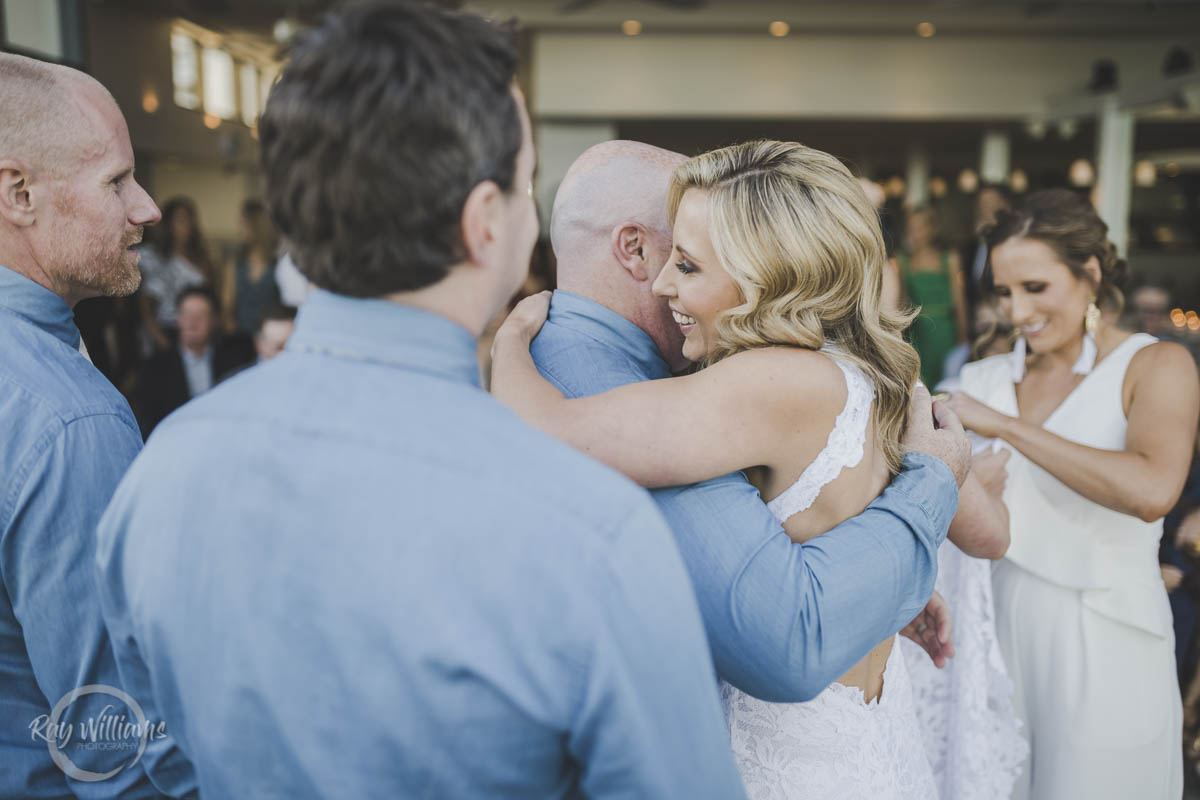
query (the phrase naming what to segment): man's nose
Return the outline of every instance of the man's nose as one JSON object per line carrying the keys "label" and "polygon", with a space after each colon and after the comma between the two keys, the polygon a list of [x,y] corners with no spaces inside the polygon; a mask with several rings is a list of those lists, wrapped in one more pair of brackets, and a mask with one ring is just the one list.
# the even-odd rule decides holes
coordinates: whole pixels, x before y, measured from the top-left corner
{"label": "man's nose", "polygon": [[132,224],[141,226],[154,225],[161,221],[162,215],[160,210],[145,190],[135,180],[136,194],[129,216],[129,220]]}

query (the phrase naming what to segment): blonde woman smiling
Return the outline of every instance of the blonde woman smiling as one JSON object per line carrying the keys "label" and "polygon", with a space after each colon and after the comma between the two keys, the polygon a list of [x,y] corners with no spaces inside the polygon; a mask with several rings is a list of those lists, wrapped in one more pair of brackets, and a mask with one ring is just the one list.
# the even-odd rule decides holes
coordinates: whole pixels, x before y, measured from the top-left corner
{"label": "blonde woman smiling", "polygon": [[[902,435],[918,370],[917,354],[899,336],[908,318],[879,307],[884,248],[875,211],[850,173],[832,156],[797,144],[761,141],[721,149],[689,160],[675,170],[668,202],[674,238],[672,255],[655,282],[655,292],[668,303],[684,337],[683,355],[705,367],[687,376],[630,385],[593,397],[568,400],[538,375],[527,350],[545,317],[548,299],[538,295],[523,302],[500,329],[494,347],[493,392],[529,421],[649,487],[693,483],[745,467],[792,539],[805,541],[860,513],[879,495],[900,466]],[[768,798],[927,798],[936,795],[913,713],[906,675],[892,637],[881,643],[832,686],[808,703],[768,704],[725,685],[723,695],[734,751],[750,796]],[[949,536],[976,556],[997,557],[1008,547],[1005,511],[969,476]],[[938,408],[942,423],[957,426],[953,412]]]}

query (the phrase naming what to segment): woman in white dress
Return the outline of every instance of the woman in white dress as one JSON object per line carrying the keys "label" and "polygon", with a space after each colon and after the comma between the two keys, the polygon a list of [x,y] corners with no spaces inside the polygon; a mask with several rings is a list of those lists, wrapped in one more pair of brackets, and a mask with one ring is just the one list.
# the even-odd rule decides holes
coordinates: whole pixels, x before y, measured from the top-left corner
{"label": "woman in white dress", "polygon": [[[684,377],[633,384],[590,398],[568,400],[538,375],[527,348],[546,316],[547,298],[539,295],[522,302],[496,334],[492,391],[529,421],[648,486],[684,485],[750,466],[763,497],[793,540],[804,541],[863,511],[899,469],[903,431],[918,367],[916,354],[899,336],[907,318],[879,308],[884,249],[875,211],[850,173],[833,156],[792,143],[755,142],[711,152],[682,164],[673,175],[669,205],[674,237],[672,256],[655,281],[655,293],[666,299],[684,336],[683,355],[706,366]],[[765,703],[727,686],[722,688],[734,752],[750,795],[756,798],[931,798],[935,790],[917,730],[903,662],[891,636],[812,702],[793,704]],[[1008,537],[981,485],[968,477],[951,534],[966,549],[981,554],[1003,552]]]}
{"label": "woman in white dress", "polygon": [[1033,194],[1020,212],[1002,214],[988,237],[992,279],[1001,307],[1022,333],[1013,354],[989,358],[963,368],[963,390],[948,401],[969,429],[1012,448],[1004,497],[1011,516],[1011,548],[993,574],[999,641],[1014,686],[1014,703],[1030,740],[1031,756],[1013,797],[1055,800],[1068,798],[1174,800],[1182,794],[1181,705],[1175,674],[1171,615],[1156,556],[1164,516],[1179,495],[1188,470],[1200,406],[1200,388],[1193,360],[1182,346],[1108,326],[1100,320],[1099,305],[1119,305],[1124,264],[1106,238],[1107,228],[1084,199],[1063,189]]}

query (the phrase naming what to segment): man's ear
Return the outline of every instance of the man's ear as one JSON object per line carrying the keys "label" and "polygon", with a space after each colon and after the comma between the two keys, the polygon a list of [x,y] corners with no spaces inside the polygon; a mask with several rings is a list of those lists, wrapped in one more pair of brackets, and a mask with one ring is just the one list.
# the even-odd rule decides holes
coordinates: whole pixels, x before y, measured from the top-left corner
{"label": "man's ear", "polygon": [[35,205],[31,190],[31,179],[29,173],[22,164],[14,160],[8,159],[0,161],[0,218],[13,225],[23,227],[32,225],[35,219]]}
{"label": "man's ear", "polygon": [[644,281],[653,276],[653,265],[647,264],[647,243],[648,235],[646,229],[638,223],[630,221],[613,228],[611,242],[614,256],[620,265],[638,281]]}
{"label": "man's ear", "polygon": [[477,264],[485,264],[492,255],[493,249],[499,237],[504,222],[505,198],[503,192],[497,184],[492,181],[483,181],[475,186],[469,194],[463,208],[460,220],[462,239],[466,249],[466,261]]}

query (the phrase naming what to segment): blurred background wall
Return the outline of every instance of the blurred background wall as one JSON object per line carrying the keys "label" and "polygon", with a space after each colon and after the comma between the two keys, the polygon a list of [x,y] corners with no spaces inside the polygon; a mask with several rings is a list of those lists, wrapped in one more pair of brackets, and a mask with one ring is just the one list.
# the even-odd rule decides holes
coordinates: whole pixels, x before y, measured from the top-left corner
{"label": "blurred background wall", "polygon": [[[784,0],[452,0],[442,3],[520,20],[523,63],[520,79],[533,113],[539,153],[537,194],[545,225],[555,189],[572,160],[589,145],[619,135],[690,153],[757,136],[792,139],[835,153],[861,175],[884,186],[894,206],[936,206],[948,240],[971,236],[973,197],[983,183],[1003,183],[1015,196],[1049,186],[1071,186],[1090,194],[1130,257],[1136,281],[1163,284],[1182,307],[1200,307],[1200,8],[1197,2],[788,2]],[[281,44],[335,3],[324,0],[0,0],[0,47],[85,69],[109,87],[127,116],[143,182],[160,202],[180,193],[195,199],[205,233],[219,256],[235,245],[240,202],[260,193],[254,122],[283,58]]]}

